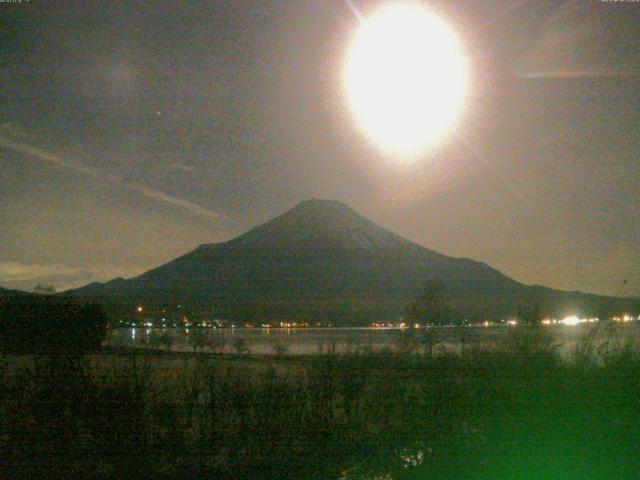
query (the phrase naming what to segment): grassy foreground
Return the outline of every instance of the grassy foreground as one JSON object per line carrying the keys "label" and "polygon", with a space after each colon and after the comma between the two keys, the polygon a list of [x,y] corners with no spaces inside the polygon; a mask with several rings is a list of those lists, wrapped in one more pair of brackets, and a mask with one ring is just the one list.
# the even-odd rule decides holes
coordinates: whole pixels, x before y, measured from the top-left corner
{"label": "grassy foreground", "polygon": [[79,357],[1,357],[0,478],[194,478],[283,479],[585,479],[640,479],[640,351],[635,344],[619,342],[612,330],[604,343],[587,337],[580,343],[571,362],[561,362],[552,340],[539,328],[517,328],[491,348],[468,348],[463,355],[430,356],[428,344],[409,337],[393,350],[374,353],[359,347],[344,355],[333,352],[306,358],[279,356],[267,359],[179,354],[107,354]]}

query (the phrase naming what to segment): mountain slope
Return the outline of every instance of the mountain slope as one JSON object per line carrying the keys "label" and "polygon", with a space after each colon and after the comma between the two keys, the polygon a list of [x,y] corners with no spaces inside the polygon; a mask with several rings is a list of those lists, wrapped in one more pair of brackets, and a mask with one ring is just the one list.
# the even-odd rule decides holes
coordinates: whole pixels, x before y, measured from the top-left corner
{"label": "mountain slope", "polygon": [[124,302],[141,302],[167,305],[178,303],[217,308],[229,315],[244,315],[317,317],[330,316],[347,320],[398,317],[428,279],[437,279],[446,285],[459,315],[466,317],[500,316],[513,313],[519,303],[535,301],[556,308],[573,306],[591,310],[603,297],[525,286],[483,263],[467,259],[449,257],[415,244],[371,222],[342,203],[328,200],[308,200],[278,217],[227,242],[203,245],[181,257],[130,280],[117,279],[105,284],[92,284],[69,293],[99,297]]}
{"label": "mountain slope", "polygon": [[0,298],[7,297],[23,296],[30,295],[30,294],[31,293],[22,291],[9,289],[1,288],[0,286]]}

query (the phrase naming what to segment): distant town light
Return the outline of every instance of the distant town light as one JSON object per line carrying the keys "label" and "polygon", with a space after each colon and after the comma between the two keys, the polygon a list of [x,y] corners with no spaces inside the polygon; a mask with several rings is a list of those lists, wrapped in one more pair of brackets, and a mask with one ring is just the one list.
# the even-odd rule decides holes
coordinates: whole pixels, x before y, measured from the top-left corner
{"label": "distant town light", "polygon": [[573,315],[574,316],[568,316],[559,322],[565,325],[575,326],[582,322],[581,321],[577,316]]}

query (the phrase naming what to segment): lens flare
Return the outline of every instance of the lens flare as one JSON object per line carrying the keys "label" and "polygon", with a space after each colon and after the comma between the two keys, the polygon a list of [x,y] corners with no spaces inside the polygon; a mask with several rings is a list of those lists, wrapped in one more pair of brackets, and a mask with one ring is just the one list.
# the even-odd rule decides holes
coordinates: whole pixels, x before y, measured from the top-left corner
{"label": "lens flare", "polygon": [[431,147],[449,131],[463,106],[467,89],[467,62],[460,43],[449,27],[439,18],[420,4],[389,4],[362,21],[349,48],[344,69],[344,88],[349,105],[359,125],[373,141],[390,153],[414,158]]}

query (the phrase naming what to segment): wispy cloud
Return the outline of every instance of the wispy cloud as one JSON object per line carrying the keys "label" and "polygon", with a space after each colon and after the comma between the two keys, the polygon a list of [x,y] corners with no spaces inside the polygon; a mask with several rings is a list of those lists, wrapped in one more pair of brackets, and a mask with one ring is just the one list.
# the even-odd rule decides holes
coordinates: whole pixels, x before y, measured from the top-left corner
{"label": "wispy cloud", "polygon": [[15,262],[0,262],[0,282],[8,283],[9,282],[18,282],[38,280],[50,277],[58,277],[75,276],[82,272],[75,268],[60,264],[43,265],[37,264],[26,264]]}
{"label": "wispy cloud", "polygon": [[108,173],[82,163],[74,159],[66,158],[32,143],[37,137],[10,124],[5,124],[0,127],[0,146],[41,160],[60,168],[70,170],[92,178],[102,180],[160,202],[183,208],[196,215],[202,216],[214,221],[218,221],[228,219],[225,215],[205,208],[184,199],[168,194],[156,189],[137,182],[127,181],[121,176]]}
{"label": "wispy cloud", "polygon": [[[538,78],[561,79],[640,76],[639,56],[634,50],[626,47],[638,36],[632,23],[621,25],[616,29],[607,28],[603,20],[604,13],[587,2],[569,1],[561,5],[554,14],[548,17],[538,30],[537,36],[527,50],[515,62],[515,73],[521,77],[534,79]],[[607,8],[606,4],[601,4],[599,8]],[[613,10],[615,5],[609,5]]]}
{"label": "wispy cloud", "polygon": [[88,269],[77,268],[62,264],[31,264],[16,262],[0,262],[0,285],[4,287],[30,291],[37,285],[53,286],[56,290],[60,291],[81,286],[94,281],[105,281],[118,276],[130,277],[141,273],[144,269],[129,269],[125,270],[111,266],[105,266]]}
{"label": "wispy cloud", "polygon": [[191,173],[195,172],[195,168],[192,166],[177,162],[174,162],[167,165],[166,168],[167,171],[172,172],[178,171],[179,172]]}

